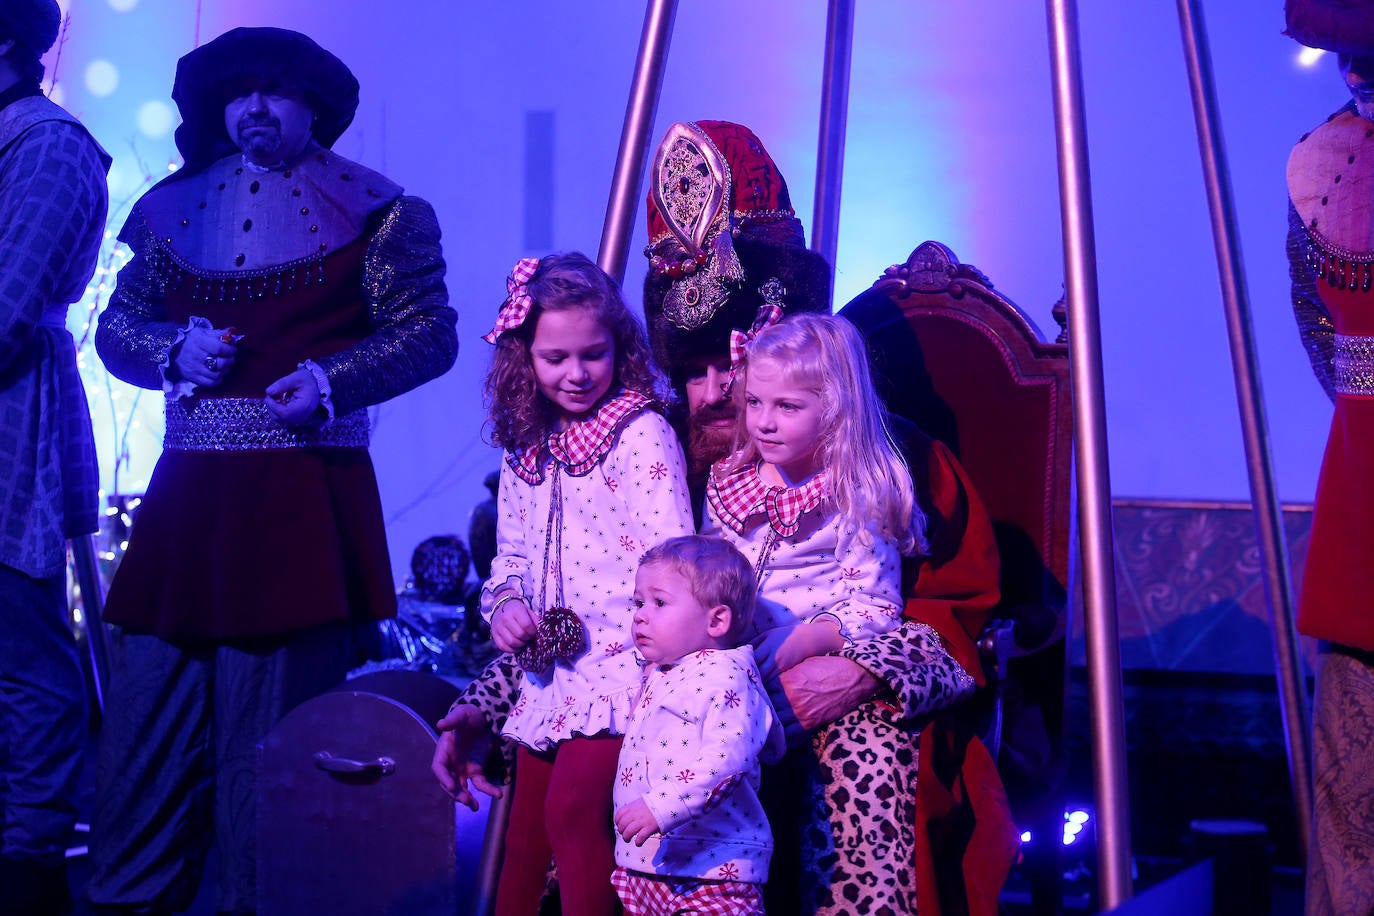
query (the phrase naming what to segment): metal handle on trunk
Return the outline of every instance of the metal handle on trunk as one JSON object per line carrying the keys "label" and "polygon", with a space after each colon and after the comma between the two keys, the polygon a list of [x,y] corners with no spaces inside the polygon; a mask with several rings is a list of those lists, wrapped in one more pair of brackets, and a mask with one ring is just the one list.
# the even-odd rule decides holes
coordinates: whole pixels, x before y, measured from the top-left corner
{"label": "metal handle on trunk", "polygon": [[332,773],[386,775],[392,775],[397,767],[394,759],[387,757],[379,757],[373,760],[367,761],[336,757],[327,751],[319,751],[313,757],[318,768]]}

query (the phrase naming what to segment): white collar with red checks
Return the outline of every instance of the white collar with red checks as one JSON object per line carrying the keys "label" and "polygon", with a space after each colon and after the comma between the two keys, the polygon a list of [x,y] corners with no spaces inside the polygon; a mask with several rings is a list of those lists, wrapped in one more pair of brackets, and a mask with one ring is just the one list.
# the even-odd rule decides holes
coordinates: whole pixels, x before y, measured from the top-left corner
{"label": "white collar with red checks", "polygon": [[532,486],[542,483],[545,474],[544,463],[549,456],[560,465],[569,476],[584,476],[597,466],[614,445],[617,435],[627,422],[651,404],[650,398],[638,392],[623,391],[602,404],[591,416],[571,423],[565,428],[548,436],[546,440],[518,452],[506,451],[505,460],[516,474]]}
{"label": "white collar with red checks", "polygon": [[800,487],[792,488],[767,483],[760,477],[757,462],[728,472],[724,470],[729,458],[713,467],[707,489],[707,499],[722,523],[741,535],[748,533],[750,519],[765,514],[768,523],[779,536],[789,537],[797,532],[803,515],[818,508],[829,494],[828,479],[824,469]]}

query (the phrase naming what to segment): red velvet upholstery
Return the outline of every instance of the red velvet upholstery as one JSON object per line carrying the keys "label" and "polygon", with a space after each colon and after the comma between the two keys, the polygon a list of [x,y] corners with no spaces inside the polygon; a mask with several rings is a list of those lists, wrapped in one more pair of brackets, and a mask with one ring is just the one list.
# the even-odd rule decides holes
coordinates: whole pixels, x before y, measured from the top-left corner
{"label": "red velvet upholstery", "polygon": [[[927,241],[840,312],[866,333],[880,390],[890,409],[945,443],[959,459],[989,515],[1001,558],[1001,600],[991,615],[1011,623],[982,633],[983,659],[990,686],[924,732],[917,816],[931,848],[918,848],[918,873],[942,884],[938,909],[943,913],[993,912],[1005,872],[995,869],[1012,826],[993,814],[1009,800],[1017,822],[1046,840],[1024,849],[1036,912],[1055,912],[1059,899],[1058,835],[1062,817],[1062,738],[1065,679],[1064,633],[1070,544],[1072,416],[1067,344],[1045,341],[1032,321],[976,268],[961,264],[945,245]],[[1001,799],[997,777],[968,763],[995,760],[1007,795]],[[940,876],[963,871],[951,900]],[[948,834],[969,830],[967,844],[948,843]],[[964,635],[941,633],[951,646]],[[936,782],[927,778],[927,763],[935,768]]]}
{"label": "red velvet upholstery", "polygon": [[1067,343],[1045,343],[1030,319],[975,268],[959,263],[950,249],[933,241],[921,244],[895,276],[886,276],[843,310],[867,335],[879,384],[890,408],[949,446],[966,469],[993,521],[1003,562],[1003,608],[1042,603],[1063,607],[1068,579],[1072,423]]}

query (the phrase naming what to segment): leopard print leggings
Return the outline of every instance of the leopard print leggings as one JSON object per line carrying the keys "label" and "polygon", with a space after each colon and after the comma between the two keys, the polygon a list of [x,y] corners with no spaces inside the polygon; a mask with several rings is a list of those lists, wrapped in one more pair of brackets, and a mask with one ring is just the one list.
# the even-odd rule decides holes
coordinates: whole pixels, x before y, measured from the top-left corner
{"label": "leopard print leggings", "polygon": [[837,916],[860,913],[878,916],[898,916],[916,913],[915,858],[915,795],[918,735],[896,727],[890,710],[870,703],[853,711],[815,735],[808,751],[814,760],[814,776],[808,787],[809,828],[801,832],[800,866],[801,900],[798,912]]}

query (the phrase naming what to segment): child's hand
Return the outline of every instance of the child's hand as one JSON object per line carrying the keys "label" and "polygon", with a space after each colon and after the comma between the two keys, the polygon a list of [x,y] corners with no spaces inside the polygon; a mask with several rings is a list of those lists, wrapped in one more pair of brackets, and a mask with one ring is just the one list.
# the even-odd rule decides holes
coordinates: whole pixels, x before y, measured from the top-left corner
{"label": "child's hand", "polygon": [[502,797],[502,790],[485,778],[480,763],[471,759],[475,748],[487,731],[486,723],[480,711],[474,707],[466,705],[456,705],[436,724],[441,734],[432,761],[431,769],[443,788],[457,801],[475,812],[478,807],[477,801],[469,789],[469,783],[479,791],[493,798]]}
{"label": "child's hand", "polygon": [[503,601],[491,621],[491,630],[492,638],[498,648],[507,653],[517,653],[536,637],[538,621],[528,603],[522,597]]}
{"label": "child's hand", "polygon": [[827,617],[813,622],[800,624],[794,627],[780,627],[765,631],[753,640],[755,659],[765,684],[771,682],[784,672],[810,657],[822,655],[844,646],[844,641],[837,622]]}
{"label": "child's hand", "polygon": [[616,810],[614,817],[614,825],[621,838],[638,846],[642,846],[650,836],[660,832],[658,823],[642,797]]}

